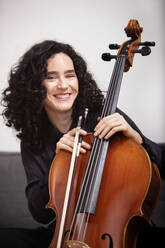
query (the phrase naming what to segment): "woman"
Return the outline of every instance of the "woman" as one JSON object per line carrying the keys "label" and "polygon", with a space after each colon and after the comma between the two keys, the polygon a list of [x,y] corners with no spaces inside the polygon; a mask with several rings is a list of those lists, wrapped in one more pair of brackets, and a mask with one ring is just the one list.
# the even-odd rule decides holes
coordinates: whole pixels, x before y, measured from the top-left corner
{"label": "woman", "polygon": [[[161,152],[156,144],[146,138],[137,127],[132,120],[121,111],[117,109],[115,113],[100,120],[99,117],[101,113],[104,98],[92,76],[87,70],[86,64],[82,57],[74,51],[71,46],[51,40],[47,40],[33,46],[33,47],[26,52],[11,71],[9,79],[9,86],[3,93],[3,103],[5,107],[3,114],[6,120],[6,125],[14,128],[17,132],[17,136],[21,141],[21,153],[27,177],[27,181],[26,194],[30,211],[35,220],[41,223],[49,224],[48,229],[32,230],[12,230],[12,233],[16,233],[8,244],[4,243],[6,247],[14,243],[16,247],[48,247],[54,231],[55,215],[53,211],[44,207],[49,200],[48,185],[48,176],[52,160],[56,154],[62,149],[72,152],[76,127],[79,116],[83,114],[85,107],[89,109],[87,120],[86,130],[81,129],[80,133],[83,137],[90,131],[100,138],[108,139],[115,133],[120,131],[126,136],[133,139],[138,143],[143,145],[147,150],[152,160],[161,168]],[[83,141],[80,152],[84,153],[91,148],[89,144]],[[3,237],[6,235],[7,231],[3,229]]]}

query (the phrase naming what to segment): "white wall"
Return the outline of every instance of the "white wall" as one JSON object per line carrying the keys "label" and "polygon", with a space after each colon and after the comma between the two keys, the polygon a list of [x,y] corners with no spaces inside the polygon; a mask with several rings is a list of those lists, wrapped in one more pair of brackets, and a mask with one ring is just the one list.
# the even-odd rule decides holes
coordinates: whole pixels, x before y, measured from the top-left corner
{"label": "white wall", "polygon": [[[156,47],[152,48],[152,52],[150,56],[144,57],[140,55],[136,55],[130,72],[124,74],[119,102],[118,106],[133,118],[145,135],[157,142],[165,142],[164,93],[165,84],[163,78],[165,77],[164,66],[164,43],[165,39],[164,28],[164,13],[165,7],[164,0],[117,0],[113,1],[107,0],[97,0],[93,1],[87,0],[22,0],[0,0],[0,13],[1,33],[0,44],[1,52],[0,66],[1,70],[0,77],[0,90],[2,91],[7,85],[7,79],[10,68],[25,51],[34,44],[45,39],[55,39],[59,41],[70,43],[87,60],[90,70],[93,74],[99,85],[103,91],[107,89],[114,62],[104,62],[100,59],[102,52],[108,52],[108,44],[113,42],[121,44],[127,39],[124,29],[130,19],[137,19],[143,28],[142,41],[151,40],[156,41]],[[0,150],[19,151],[19,142],[15,137],[14,131],[4,125],[2,118],[0,120]]]}

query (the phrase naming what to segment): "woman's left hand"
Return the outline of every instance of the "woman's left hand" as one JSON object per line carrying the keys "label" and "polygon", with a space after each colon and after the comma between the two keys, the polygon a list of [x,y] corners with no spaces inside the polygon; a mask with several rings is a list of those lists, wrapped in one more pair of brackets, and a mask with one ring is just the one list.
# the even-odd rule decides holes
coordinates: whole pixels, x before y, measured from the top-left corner
{"label": "woman's left hand", "polygon": [[114,113],[114,114],[107,116],[100,120],[98,124],[96,126],[94,130],[94,136],[99,136],[99,138],[109,139],[111,136],[118,132],[122,132],[124,136],[131,138],[135,140],[140,144],[142,143],[142,138],[139,133],[132,128],[127,122],[124,118],[123,116],[118,113]]}

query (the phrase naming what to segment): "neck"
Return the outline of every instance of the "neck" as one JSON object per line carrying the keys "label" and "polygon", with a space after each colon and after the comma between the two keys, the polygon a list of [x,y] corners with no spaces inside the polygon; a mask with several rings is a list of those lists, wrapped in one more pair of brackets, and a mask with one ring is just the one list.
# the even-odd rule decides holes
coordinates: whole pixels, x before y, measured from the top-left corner
{"label": "neck", "polygon": [[72,111],[61,113],[53,112],[53,114],[48,111],[46,111],[49,119],[52,125],[60,131],[60,132],[65,133],[68,131],[71,125],[72,121],[72,116],[71,118],[72,112]]}

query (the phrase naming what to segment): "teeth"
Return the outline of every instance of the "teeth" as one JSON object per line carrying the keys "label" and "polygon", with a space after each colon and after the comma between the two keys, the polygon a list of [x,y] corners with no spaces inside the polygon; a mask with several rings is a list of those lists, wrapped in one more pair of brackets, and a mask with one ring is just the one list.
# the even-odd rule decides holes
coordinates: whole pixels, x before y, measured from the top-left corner
{"label": "teeth", "polygon": [[64,99],[69,97],[69,94],[64,94],[66,95],[56,95],[55,97],[60,99]]}

